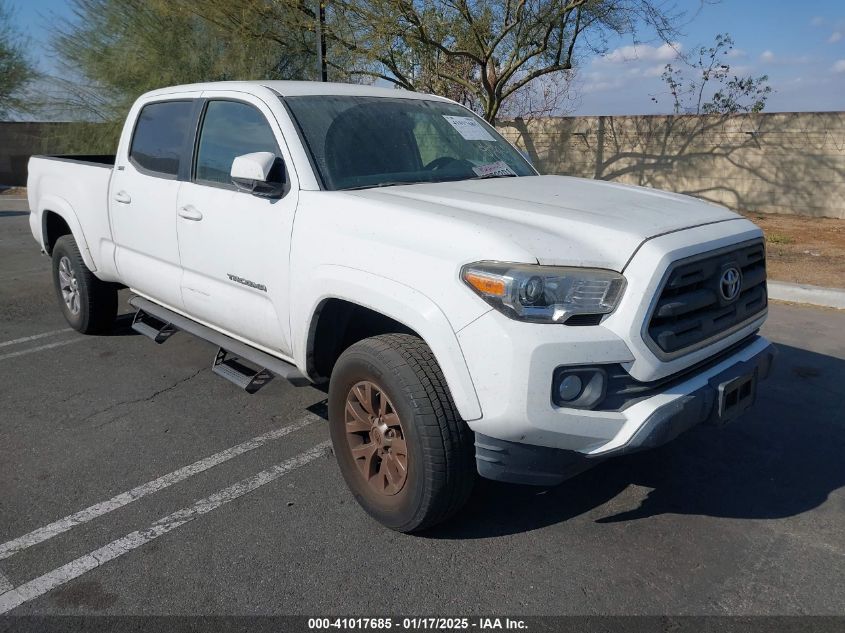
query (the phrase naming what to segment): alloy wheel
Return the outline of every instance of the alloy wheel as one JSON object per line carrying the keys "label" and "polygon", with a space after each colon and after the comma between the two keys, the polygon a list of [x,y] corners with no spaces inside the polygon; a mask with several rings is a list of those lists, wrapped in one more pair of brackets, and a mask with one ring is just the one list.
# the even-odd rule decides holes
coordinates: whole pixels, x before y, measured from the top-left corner
{"label": "alloy wheel", "polygon": [[401,491],[407,481],[408,463],[407,444],[399,415],[383,389],[373,382],[366,380],[354,384],[347,394],[344,417],[347,441],[354,461],[360,473],[373,491],[385,497],[392,497]]}
{"label": "alloy wheel", "polygon": [[66,255],[60,259],[59,266],[59,284],[64,302],[67,307],[73,315],[79,314],[80,308],[80,295],[78,279],[69,259]]}

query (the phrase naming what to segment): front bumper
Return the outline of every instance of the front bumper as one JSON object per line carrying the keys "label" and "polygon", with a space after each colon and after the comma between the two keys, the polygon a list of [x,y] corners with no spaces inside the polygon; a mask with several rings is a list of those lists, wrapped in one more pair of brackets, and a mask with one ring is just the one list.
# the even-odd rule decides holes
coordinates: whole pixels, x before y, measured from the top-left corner
{"label": "front bumper", "polygon": [[[719,395],[720,388],[749,376],[756,383],[767,378],[776,352],[774,346],[759,335],[721,362],[690,376],[681,383],[672,385],[663,393],[654,396],[630,408],[639,410],[626,423],[612,440],[593,450],[571,450],[495,438],[476,431],[476,461],[479,474],[486,478],[507,482],[546,486],[555,485],[608,457],[651,448],[665,444],[692,427],[705,422],[718,424],[734,416],[725,410]],[[743,410],[753,402],[741,402]]]}

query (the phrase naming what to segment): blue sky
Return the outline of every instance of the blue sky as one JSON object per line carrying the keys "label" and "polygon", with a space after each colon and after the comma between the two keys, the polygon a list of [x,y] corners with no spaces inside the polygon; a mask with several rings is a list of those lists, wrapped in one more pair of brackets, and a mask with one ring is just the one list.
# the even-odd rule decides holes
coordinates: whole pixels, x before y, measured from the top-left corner
{"label": "blue sky", "polygon": [[[769,100],[767,111],[800,111],[845,110],[845,0],[807,0],[799,4],[782,0],[724,0],[715,4],[709,0],[685,28],[677,43],[680,50],[689,52],[704,44],[710,44],[717,33],[729,32],[737,46],[729,63],[742,74],[768,74],[775,92]],[[578,70],[577,99],[567,108],[575,114],[637,114],[669,111],[671,103],[661,96],[660,69],[676,55],[671,48],[647,41],[633,48],[630,41],[610,42],[610,49],[605,57],[586,59]],[[18,24],[32,39],[34,55],[47,71],[52,65],[46,50],[50,30],[56,18],[70,16],[69,8],[65,0],[9,0],[15,9]],[[699,0],[677,0],[677,5],[693,13],[700,8]],[[657,105],[651,99],[651,95],[658,95]]]}
{"label": "blue sky", "polygon": [[[729,32],[735,42],[735,49],[729,63],[738,74],[767,75],[775,92],[769,99],[766,111],[806,111],[845,110],[845,0],[807,0],[797,3],[780,0],[723,0],[718,3],[705,5],[685,27],[678,43],[681,50],[689,52],[703,45],[712,44],[715,34]],[[658,93],[664,90],[659,78],[660,71],[676,55],[670,48],[646,43],[633,50],[623,46],[630,43],[620,42],[606,57],[593,59],[580,70],[580,95],[575,114],[631,114],[667,111],[672,102]],[[678,2],[693,12],[700,7],[699,1]],[[651,103],[651,94],[657,95],[659,104]]]}

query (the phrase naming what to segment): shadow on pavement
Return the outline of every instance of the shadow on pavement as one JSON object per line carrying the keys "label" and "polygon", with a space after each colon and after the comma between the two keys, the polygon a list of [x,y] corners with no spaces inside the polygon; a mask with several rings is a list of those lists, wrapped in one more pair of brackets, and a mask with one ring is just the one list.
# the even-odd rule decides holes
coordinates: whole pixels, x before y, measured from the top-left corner
{"label": "shadow on pavement", "polygon": [[0,218],[26,216],[30,215],[29,211],[0,211]]}
{"label": "shadow on pavement", "polygon": [[108,337],[137,336],[140,334],[131,328],[134,316],[134,312],[132,313],[118,314],[111,329],[97,334],[97,336]]}
{"label": "shadow on pavement", "polygon": [[701,426],[659,449],[608,461],[553,489],[542,489],[481,481],[466,509],[452,521],[424,535],[430,538],[473,539],[524,532],[564,521],[598,509],[632,484],[652,489],[637,507],[595,518],[598,523],[631,521],[669,513],[744,519],[773,519],[801,514],[822,504],[831,492],[845,485],[845,388],[841,385],[845,372],[845,360],[779,344],[780,353],[770,379],[761,384],[755,409],[745,417],[724,428]]}

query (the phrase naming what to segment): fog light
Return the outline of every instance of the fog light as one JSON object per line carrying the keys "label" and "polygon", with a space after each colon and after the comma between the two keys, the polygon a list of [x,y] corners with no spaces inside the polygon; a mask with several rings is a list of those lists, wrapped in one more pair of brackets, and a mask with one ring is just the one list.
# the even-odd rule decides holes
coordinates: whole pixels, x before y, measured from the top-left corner
{"label": "fog light", "polygon": [[558,406],[570,408],[591,409],[599,405],[605,396],[607,383],[607,374],[605,369],[600,366],[585,366],[581,367],[563,366],[556,369],[552,377],[552,403]]}
{"label": "fog light", "polygon": [[565,401],[569,401],[573,400],[579,396],[583,387],[583,380],[577,375],[572,374],[567,376],[560,382],[559,389],[559,395],[561,400]]}

